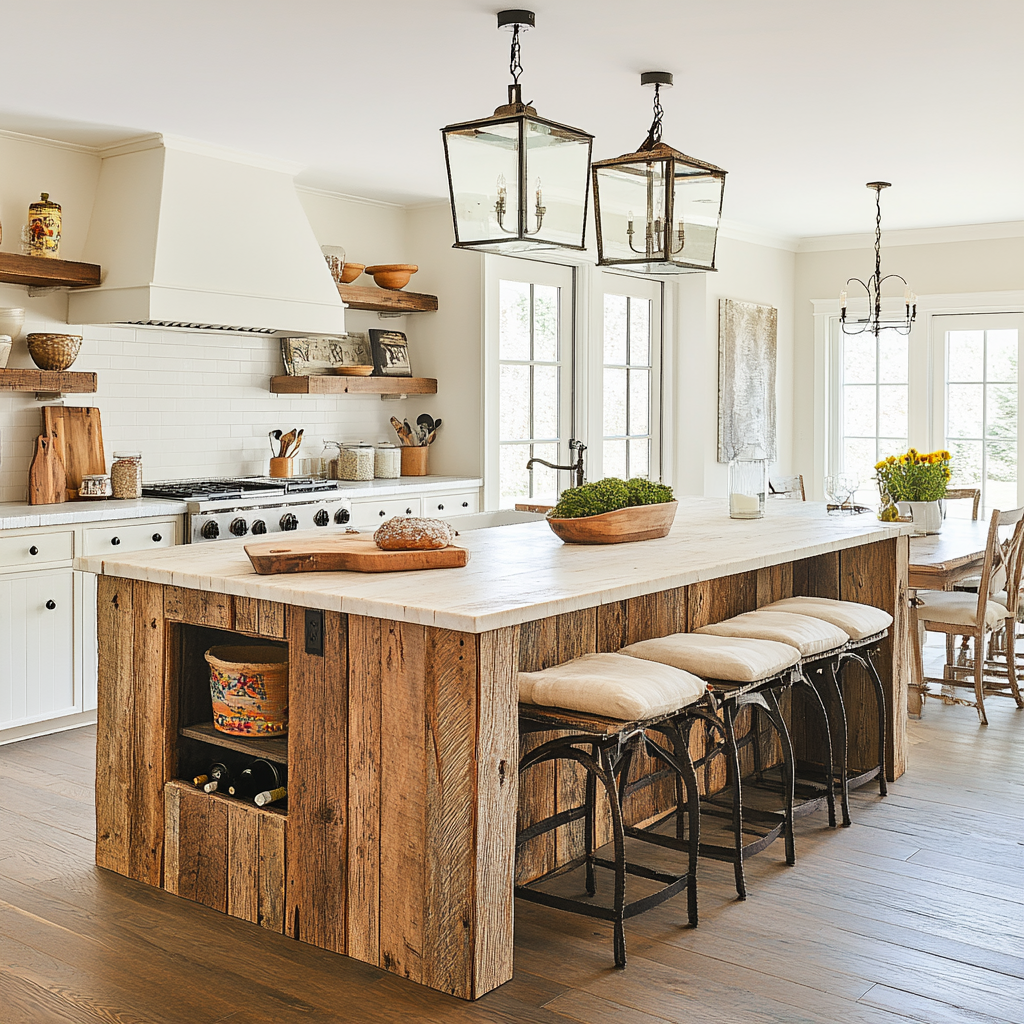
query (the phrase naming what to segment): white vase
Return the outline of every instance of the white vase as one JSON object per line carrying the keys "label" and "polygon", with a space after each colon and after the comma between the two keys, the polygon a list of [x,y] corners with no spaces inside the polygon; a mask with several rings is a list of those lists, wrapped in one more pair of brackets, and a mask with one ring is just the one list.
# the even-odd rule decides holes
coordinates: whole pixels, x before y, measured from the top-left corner
{"label": "white vase", "polygon": [[936,534],[940,532],[943,523],[941,503],[937,501],[912,501],[898,503],[898,509],[901,516],[910,516],[919,535]]}

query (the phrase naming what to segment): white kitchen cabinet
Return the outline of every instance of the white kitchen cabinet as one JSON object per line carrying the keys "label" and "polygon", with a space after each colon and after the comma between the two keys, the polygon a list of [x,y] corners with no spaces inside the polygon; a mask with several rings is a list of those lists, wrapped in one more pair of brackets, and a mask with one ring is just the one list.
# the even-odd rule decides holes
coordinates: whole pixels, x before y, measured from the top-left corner
{"label": "white kitchen cabinet", "polygon": [[70,567],[36,572],[7,573],[0,576],[0,731],[81,712],[81,694],[76,692],[75,677],[74,571]]}
{"label": "white kitchen cabinet", "polygon": [[421,512],[421,500],[419,496],[404,496],[379,499],[353,499],[351,526],[356,529],[366,530],[374,527],[393,517],[408,516],[419,516]]}
{"label": "white kitchen cabinet", "polygon": [[479,489],[468,491],[441,494],[432,494],[423,498],[423,516],[435,518],[441,518],[472,513],[479,511]]}

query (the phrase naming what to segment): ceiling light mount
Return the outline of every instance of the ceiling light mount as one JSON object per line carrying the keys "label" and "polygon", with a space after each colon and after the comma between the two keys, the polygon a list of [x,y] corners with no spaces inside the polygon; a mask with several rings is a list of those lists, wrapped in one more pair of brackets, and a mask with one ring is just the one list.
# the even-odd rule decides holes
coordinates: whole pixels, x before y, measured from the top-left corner
{"label": "ceiling light mount", "polygon": [[[847,286],[856,283],[865,290],[868,300],[868,312],[866,317],[859,319],[850,319],[847,314],[847,289],[843,289],[840,294],[840,323],[844,334],[855,335],[871,332],[877,340],[882,330],[891,329],[904,336],[909,334],[916,317],[916,297],[903,277],[898,274],[882,275],[880,251],[881,229],[881,215],[880,198],[882,190],[891,187],[891,183],[882,181],[866,182],[866,187],[876,192],[875,240],[874,244],[875,264],[874,274],[865,281],[851,277],[846,282]],[[904,283],[904,301],[905,311],[902,318],[882,316],[882,285],[891,278]]]}

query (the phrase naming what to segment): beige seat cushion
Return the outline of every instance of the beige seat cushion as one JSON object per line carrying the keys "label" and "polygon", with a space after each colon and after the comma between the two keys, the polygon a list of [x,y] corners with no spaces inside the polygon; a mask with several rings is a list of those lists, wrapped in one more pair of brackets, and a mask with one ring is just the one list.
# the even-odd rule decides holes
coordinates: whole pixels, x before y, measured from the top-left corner
{"label": "beige seat cushion", "polygon": [[818,618],[837,626],[849,635],[852,640],[859,640],[882,632],[890,627],[894,618],[883,610],[862,603],[817,597],[797,596],[775,602],[765,608],[804,614]]}
{"label": "beige seat cushion", "polygon": [[621,654],[669,665],[703,677],[742,683],[755,682],[774,676],[800,662],[800,652],[790,645],[767,640],[750,639],[692,633],[678,633],[669,636],[639,642],[620,649]]}
{"label": "beige seat cushion", "polygon": [[[960,592],[918,591],[918,597],[922,603],[918,608],[918,619],[923,622],[933,622],[977,628],[977,624],[978,594]],[[1006,607],[995,600],[990,600],[986,603],[985,624],[990,629],[1001,629],[1009,615]]]}
{"label": "beige seat cushion", "polygon": [[821,619],[786,611],[758,610],[738,615],[725,621],[702,627],[695,632],[716,635],[771,640],[790,645],[799,651],[802,658],[807,659],[844,646],[850,638],[844,630]]}
{"label": "beige seat cushion", "polygon": [[519,701],[524,703],[569,709],[627,721],[641,720],[665,714],[692,704],[702,697],[708,688],[705,681],[690,673],[667,665],[653,664],[639,665],[636,659],[616,654],[587,654],[558,666],[537,672],[519,672]]}

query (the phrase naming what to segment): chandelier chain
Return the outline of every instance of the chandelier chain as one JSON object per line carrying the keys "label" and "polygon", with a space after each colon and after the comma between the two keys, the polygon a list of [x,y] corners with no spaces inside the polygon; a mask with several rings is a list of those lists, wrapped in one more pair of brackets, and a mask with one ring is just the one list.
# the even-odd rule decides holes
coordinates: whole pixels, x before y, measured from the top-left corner
{"label": "chandelier chain", "polygon": [[653,120],[647,138],[639,149],[644,150],[650,149],[655,145],[661,142],[662,136],[662,127],[664,111],[660,99],[660,84],[655,82],[654,89],[653,112]]}
{"label": "chandelier chain", "polygon": [[514,84],[518,85],[520,77],[523,71],[523,67],[521,62],[520,29],[519,23],[513,26],[510,60],[510,72]]}

